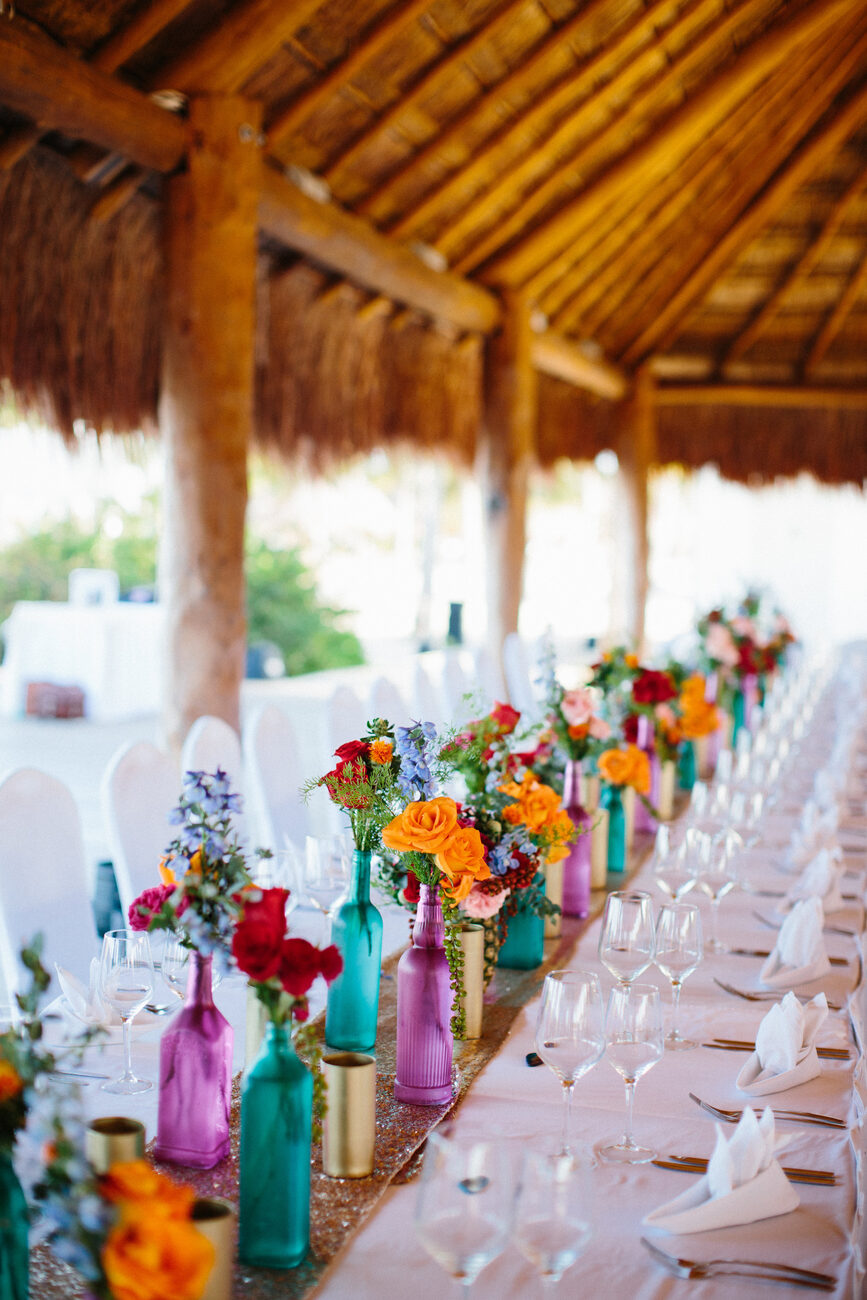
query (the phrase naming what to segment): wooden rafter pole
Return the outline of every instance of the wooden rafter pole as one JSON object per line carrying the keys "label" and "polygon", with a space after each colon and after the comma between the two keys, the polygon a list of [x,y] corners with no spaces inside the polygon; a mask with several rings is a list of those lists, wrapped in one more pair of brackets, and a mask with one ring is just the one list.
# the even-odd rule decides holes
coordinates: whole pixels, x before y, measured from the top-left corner
{"label": "wooden rafter pole", "polygon": [[657,458],[655,399],[655,379],[649,367],[643,367],[636,372],[633,394],[621,414],[622,422],[617,448],[619,463],[619,516],[623,528],[619,531],[623,543],[622,564],[623,634],[641,655],[645,634],[645,621],[649,582],[649,473]]}
{"label": "wooden rafter pole", "polygon": [[594,219],[630,185],[650,180],[670,170],[680,156],[714,123],[723,118],[799,44],[810,40],[839,20],[841,14],[853,6],[853,0],[815,0],[790,18],[768,29],[731,63],[710,80],[659,128],[593,180],[579,195],[497,257],[486,267],[486,278],[494,282],[523,283],[537,267],[562,250],[573,237],[576,229]]}
{"label": "wooden rafter pole", "polygon": [[787,163],[767,185],[669,299],[666,306],[628,348],[622,359],[626,365],[637,364],[655,350],[668,347],[685,319],[723,269],[777,212],[790,196],[847,137],[862,124],[867,113],[867,86],[862,86],[829,121],[794,153]]}
{"label": "wooden rafter pole", "polygon": [[501,329],[487,340],[485,360],[485,396],[483,436],[480,441],[480,467],[483,490],[489,649],[499,660],[505,636],[517,630],[522,591],[526,532],[526,514],[529,477],[534,455],[537,414],[537,389],[532,357],[533,336],[530,323],[531,307],[524,297],[510,293],[505,296]]}
{"label": "wooden rafter pole", "polygon": [[244,672],[246,633],[243,565],[248,453],[253,424],[257,216],[261,153],[256,141],[242,138],[242,124],[260,121],[260,107],[239,97],[214,97],[191,102],[192,140],[186,173],[172,178],[166,186],[165,230],[167,287],[159,418],[166,449],[166,517],[161,570],[162,595],[167,607],[167,673],[166,730],[176,751],[193,721],[203,714],[217,714],[239,730],[240,688]]}
{"label": "wooden rafter pole", "polygon": [[597,357],[588,356],[579,346],[552,332],[547,332],[533,336],[531,351],[534,366],[536,370],[591,392],[606,399],[615,401],[623,399],[628,391],[628,384],[623,372]]}
{"label": "wooden rafter pole", "polygon": [[867,251],[865,251],[858,266],[846,286],[841,296],[810,346],[803,366],[804,374],[808,376],[819,366],[838,335],[867,283]]}
{"label": "wooden rafter pole", "polygon": [[732,341],[721,358],[719,368],[723,368],[743,355],[756,340],[776,313],[782,302],[797,282],[808,275],[817,264],[840,228],[851,206],[867,185],[867,166],[857,175],[833,206],[816,237],[786,274],[773,292],[754,315],[746,327]]}
{"label": "wooden rafter pole", "polygon": [[729,406],[778,408],[848,410],[867,410],[867,389],[852,389],[803,385],[787,387],[783,386],[722,383],[708,384],[661,384],[657,386],[654,399],[657,407],[697,406]]}

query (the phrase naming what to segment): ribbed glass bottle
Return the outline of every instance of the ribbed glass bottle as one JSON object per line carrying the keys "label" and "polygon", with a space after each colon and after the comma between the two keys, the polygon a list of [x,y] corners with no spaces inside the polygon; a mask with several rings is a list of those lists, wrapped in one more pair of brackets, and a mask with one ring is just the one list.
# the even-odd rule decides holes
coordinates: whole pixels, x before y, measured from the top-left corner
{"label": "ribbed glass bottle", "polygon": [[608,872],[623,872],[626,868],[626,826],[621,787],[605,783],[600,794],[600,805],[608,810],[609,817],[608,834]]}
{"label": "ribbed glass bottle", "polygon": [[397,974],[397,1026],[395,1099],[422,1105],[439,1105],[451,1099],[453,1038],[451,1030],[451,1010],[452,998],[450,972],[444,948],[444,921],[438,887],[421,884],[412,944],[400,958]]}
{"label": "ribbed glass bottle", "polygon": [[328,990],[325,1029],[326,1042],[329,1046],[349,1051],[366,1052],[374,1047],[377,1029],[383,926],[382,916],[370,899],[371,852],[356,850],[353,856],[353,869],[348,896],[337,910],[332,920],[331,939],[339,950],[343,961],[343,970]]}
{"label": "ribbed glass bottle", "polygon": [[579,833],[576,840],[570,845],[568,856],[564,860],[563,893],[562,907],[564,914],[582,917],[589,916],[591,883],[591,848],[592,836],[590,832],[591,818],[581,803],[581,763],[577,760],[567,760],[564,781],[563,806]]}

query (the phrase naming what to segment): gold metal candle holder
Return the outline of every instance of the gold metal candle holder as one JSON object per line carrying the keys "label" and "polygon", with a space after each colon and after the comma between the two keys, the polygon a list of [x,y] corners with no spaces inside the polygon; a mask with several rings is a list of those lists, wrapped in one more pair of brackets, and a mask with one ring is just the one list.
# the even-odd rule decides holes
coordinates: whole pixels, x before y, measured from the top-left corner
{"label": "gold metal candle holder", "polygon": [[322,1056],[322,1067],[327,1089],[327,1109],[323,1129],[322,1156],[323,1172],[330,1177],[363,1178],[373,1172],[375,1137],[375,1094],[376,1068],[374,1058],[368,1055],[350,1052],[340,1052]]}
{"label": "gold metal candle holder", "polygon": [[[548,900],[562,909],[564,874],[564,860],[546,864],[544,869],[545,879],[545,893]],[[545,924],[544,935],[545,939],[561,937],[562,929],[562,911],[545,917]]]}
{"label": "gold metal candle holder", "polygon": [[235,1208],[231,1203],[221,1198],[199,1198],[193,1203],[192,1218],[198,1231],[210,1241],[215,1251],[214,1262],[200,1300],[231,1300],[233,1280],[233,1263],[235,1251]]}
{"label": "gold metal candle holder", "polygon": [[481,1038],[483,1013],[485,929],[481,922],[463,922],[461,930],[460,939],[464,962],[463,978],[464,992],[462,1002],[465,1019],[464,1040]]}
{"label": "gold metal candle holder", "polygon": [[93,1119],[88,1125],[85,1138],[85,1155],[97,1174],[105,1174],[113,1164],[133,1161],[144,1158],[145,1142],[145,1129],[142,1123],[134,1119],[116,1116]]}
{"label": "gold metal candle holder", "polygon": [[609,819],[608,809],[597,808],[592,815],[593,824],[591,832],[591,887],[595,889],[604,888],[606,884],[607,874]]}

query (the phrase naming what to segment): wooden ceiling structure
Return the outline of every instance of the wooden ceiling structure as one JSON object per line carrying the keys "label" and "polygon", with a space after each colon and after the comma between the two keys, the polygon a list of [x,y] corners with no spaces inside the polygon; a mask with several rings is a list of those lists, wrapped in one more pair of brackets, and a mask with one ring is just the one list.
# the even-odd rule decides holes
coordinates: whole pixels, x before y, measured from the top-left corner
{"label": "wooden ceiling structure", "polygon": [[122,431],[154,419],[169,444],[173,660],[196,666],[175,671],[169,729],[176,736],[195,713],[218,710],[234,722],[243,643],[243,586],[239,564],[247,448],[255,436],[290,453],[341,454],[399,437],[454,448],[486,473],[493,637],[516,625],[529,466],[618,446],[633,562],[631,629],[640,635],[646,578],[646,473],[652,463],[717,464],[746,481],[806,469],[833,483],[867,478],[867,11],[862,0],[352,0],[23,0],[7,5],[0,27],[0,374],[24,406],[50,412],[59,427]]}

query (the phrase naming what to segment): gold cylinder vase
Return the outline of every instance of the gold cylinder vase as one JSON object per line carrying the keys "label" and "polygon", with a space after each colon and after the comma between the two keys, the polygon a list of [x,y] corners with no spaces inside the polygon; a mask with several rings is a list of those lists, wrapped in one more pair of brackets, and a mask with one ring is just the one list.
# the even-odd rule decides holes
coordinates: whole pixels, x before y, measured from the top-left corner
{"label": "gold cylinder vase", "polygon": [[669,760],[661,764],[658,804],[657,812],[660,821],[670,821],[674,814],[674,800],[677,771],[675,762]]}
{"label": "gold cylinder vase", "polygon": [[93,1119],[88,1125],[85,1137],[85,1155],[97,1174],[102,1175],[108,1172],[111,1165],[143,1159],[145,1148],[145,1127],[140,1121],[125,1117],[116,1116]]}
{"label": "gold cylinder vase", "polygon": [[545,893],[548,900],[559,907],[561,911],[552,915],[546,915],[544,935],[545,939],[561,937],[562,929],[562,913],[564,866],[564,860],[552,863],[547,862],[544,869],[545,877]]}
{"label": "gold cylinder vase", "polygon": [[591,832],[591,889],[597,889],[604,888],[607,882],[609,813],[607,809],[597,808],[593,814],[593,823]]}
{"label": "gold cylinder vase", "polygon": [[466,921],[462,923],[460,939],[463,956],[463,983],[464,989],[462,1004],[465,1020],[465,1027],[463,1038],[467,1040],[480,1038],[482,1033],[483,1011],[483,996],[485,984],[485,948],[486,944],[485,927],[481,922]]}
{"label": "gold cylinder vase", "polygon": [[622,798],[625,821],[625,834],[627,855],[631,853],[634,843],[635,825],[636,792],[633,786],[625,785],[622,789]]}
{"label": "gold cylinder vase", "polygon": [[214,1248],[214,1262],[200,1300],[231,1300],[233,1285],[233,1264],[235,1252],[235,1208],[231,1203],[221,1198],[198,1198],[193,1204],[192,1219],[198,1231],[210,1241]]}
{"label": "gold cylinder vase", "polygon": [[375,1143],[375,1104],[376,1070],[374,1058],[361,1053],[339,1052],[323,1056],[321,1068],[326,1082],[326,1113],[323,1129],[322,1154],[323,1172],[330,1177],[357,1178],[369,1176],[373,1172]]}

